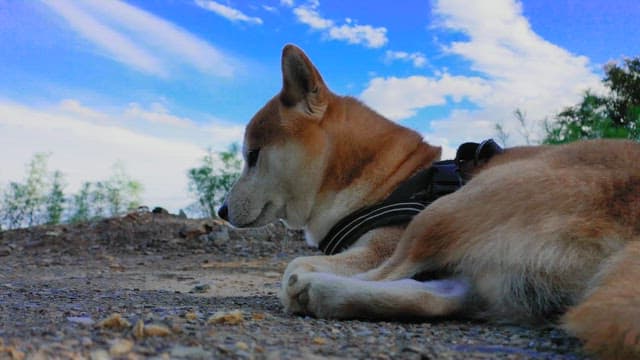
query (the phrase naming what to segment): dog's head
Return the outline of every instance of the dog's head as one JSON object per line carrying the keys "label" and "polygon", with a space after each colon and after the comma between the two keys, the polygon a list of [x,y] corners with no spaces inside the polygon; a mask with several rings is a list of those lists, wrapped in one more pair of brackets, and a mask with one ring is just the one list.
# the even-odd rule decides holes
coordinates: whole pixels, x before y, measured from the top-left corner
{"label": "dog's head", "polygon": [[328,140],[319,125],[333,96],[325,84],[320,74],[305,54],[298,48],[289,44],[283,49],[282,60],[283,87],[280,93],[269,101],[262,109],[257,112],[246,127],[243,146],[244,166],[241,176],[228,194],[226,203],[221,212],[233,225],[241,227],[251,227],[264,225],[278,219],[282,219],[290,226],[298,228],[303,226],[312,207],[315,195],[318,189],[325,164],[324,151]]}
{"label": "dog's head", "polygon": [[389,121],[355,99],[335,95],[327,87],[317,69],[300,49],[292,45],[283,48],[282,61],[283,85],[281,91],[257,112],[246,127],[243,148],[245,163],[241,176],[228,194],[226,204],[220,211],[221,217],[240,227],[257,227],[281,218],[290,227],[308,229],[307,236],[319,236],[341,217],[359,208],[380,200],[418,169],[439,158],[441,149],[424,144],[421,136],[415,132]]}

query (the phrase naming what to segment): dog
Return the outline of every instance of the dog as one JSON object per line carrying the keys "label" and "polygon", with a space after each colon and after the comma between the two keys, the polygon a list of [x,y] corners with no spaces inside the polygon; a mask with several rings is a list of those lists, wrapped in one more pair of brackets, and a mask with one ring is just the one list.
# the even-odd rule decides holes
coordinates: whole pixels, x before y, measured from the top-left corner
{"label": "dog", "polygon": [[[613,140],[591,140],[564,145],[509,148],[468,169],[469,180],[458,190],[436,199],[404,223],[389,223],[364,232],[345,251],[332,255],[295,258],[285,270],[279,295],[286,312],[335,319],[422,319],[456,317],[523,324],[558,322],[563,329],[583,340],[587,350],[604,358],[640,358],[640,261],[640,144],[631,141]],[[282,53],[282,90],[257,112],[247,125],[243,143],[244,169],[218,213],[236,227],[258,227],[280,219],[291,228],[304,229],[307,243],[317,246],[340,220],[383,201],[407,180],[439,161],[442,148],[427,144],[420,135],[385,118],[355,99],[333,94],[305,53],[293,44],[285,46]]]}

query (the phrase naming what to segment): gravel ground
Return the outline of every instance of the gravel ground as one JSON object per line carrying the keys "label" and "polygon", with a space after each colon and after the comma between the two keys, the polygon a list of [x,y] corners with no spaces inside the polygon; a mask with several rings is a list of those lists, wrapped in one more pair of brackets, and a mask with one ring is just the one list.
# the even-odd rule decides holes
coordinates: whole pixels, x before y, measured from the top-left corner
{"label": "gravel ground", "polygon": [[296,256],[318,253],[306,247],[299,234],[274,225],[254,230],[234,230],[212,220],[189,220],[166,214],[139,213],[120,218],[79,225],[46,227],[0,232],[0,358],[140,359],[144,358],[167,359],[253,358],[280,359],[360,358],[367,359],[584,359],[578,341],[553,328],[530,328],[459,321],[442,321],[426,323],[335,321],[292,316],[284,314],[276,296],[281,274],[288,262]]}

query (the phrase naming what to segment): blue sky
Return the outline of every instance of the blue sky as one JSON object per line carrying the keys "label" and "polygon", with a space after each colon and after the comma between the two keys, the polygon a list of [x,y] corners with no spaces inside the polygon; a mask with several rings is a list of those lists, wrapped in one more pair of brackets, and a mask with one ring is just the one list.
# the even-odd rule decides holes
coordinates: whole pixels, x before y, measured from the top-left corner
{"label": "blue sky", "polygon": [[313,60],[334,92],[356,96],[384,115],[423,134],[426,140],[443,148],[449,157],[460,142],[495,136],[494,125],[499,122],[509,133],[508,146],[524,143],[524,136],[512,113],[517,107],[526,113],[532,140],[540,137],[541,122],[564,106],[574,104],[587,88],[599,90],[602,64],[638,55],[640,4],[636,1],[530,1],[496,0],[370,1],[286,0],[256,1],[160,0],[154,1],[52,0],[34,1],[0,0],[0,145],[0,185],[22,178],[24,166],[35,152],[51,152],[50,167],[65,172],[68,192],[74,192],[82,181],[108,178],[116,161],[123,161],[129,173],[145,185],[144,202],[151,206],[162,205],[174,211],[189,204],[185,172],[196,164],[208,146],[221,151],[233,142],[241,142],[244,124],[280,87],[280,51],[287,42],[301,46]]}

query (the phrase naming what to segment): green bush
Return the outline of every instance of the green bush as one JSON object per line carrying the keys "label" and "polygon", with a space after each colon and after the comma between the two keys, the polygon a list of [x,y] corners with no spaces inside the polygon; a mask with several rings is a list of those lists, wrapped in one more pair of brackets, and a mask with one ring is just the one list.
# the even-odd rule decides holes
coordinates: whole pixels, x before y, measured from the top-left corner
{"label": "green bush", "polygon": [[66,186],[63,173],[59,171],[48,172],[47,164],[50,154],[36,153],[27,166],[25,178],[22,182],[10,182],[2,194],[2,198],[0,202],[0,229],[11,229],[46,224],[53,225],[69,221],[73,222],[84,221],[107,216],[115,216],[134,209],[140,205],[140,196],[142,192],[142,185],[138,182],[131,179],[126,173],[124,167],[121,163],[116,163],[113,168],[114,172],[109,179],[93,183],[85,182],[77,194],[66,196],[64,190]]}
{"label": "green bush", "polygon": [[226,151],[216,153],[209,149],[207,153],[203,158],[200,167],[193,168],[188,171],[189,187],[190,192],[196,196],[197,202],[195,209],[199,216],[212,217],[217,217],[216,209],[223,203],[226,195],[239,176],[242,168],[242,160],[238,144],[234,144]]}
{"label": "green bush", "polygon": [[554,121],[545,122],[546,137],[543,142],[549,144],[565,143],[583,139],[606,138],[622,138],[640,140],[640,58],[624,59],[622,65],[611,63],[604,67],[605,76],[602,82],[609,92],[605,95],[597,95],[587,91],[579,104],[566,108],[554,117]]}

